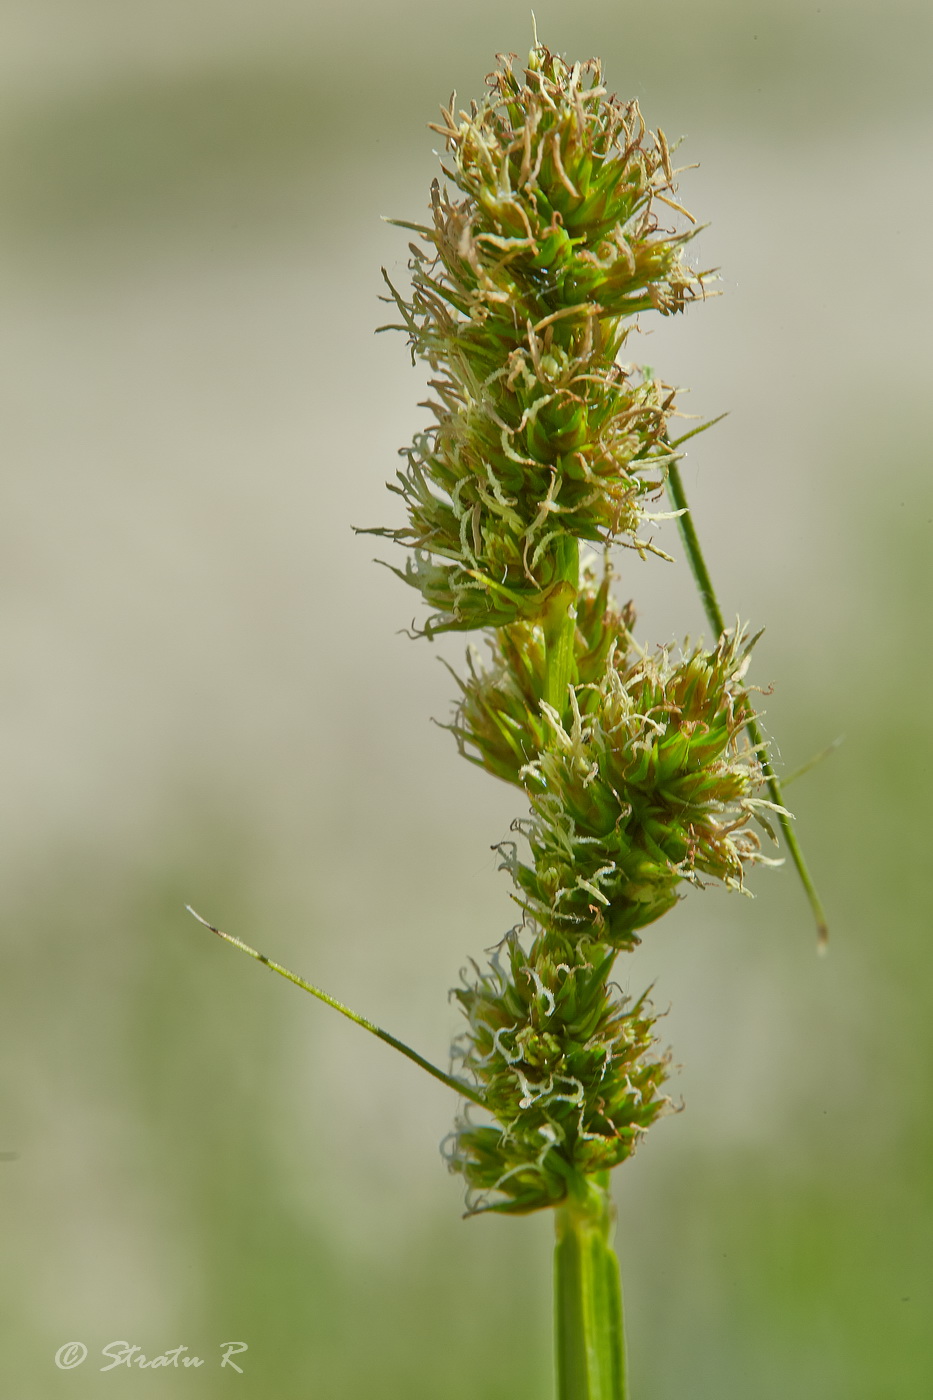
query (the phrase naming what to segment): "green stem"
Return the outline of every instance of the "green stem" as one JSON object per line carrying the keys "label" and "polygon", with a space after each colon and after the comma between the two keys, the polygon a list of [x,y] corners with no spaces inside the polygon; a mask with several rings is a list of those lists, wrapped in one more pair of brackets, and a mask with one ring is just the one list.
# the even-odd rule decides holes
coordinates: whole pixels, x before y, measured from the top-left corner
{"label": "green stem", "polygon": [[575,642],[576,626],[576,603],[579,590],[579,546],[576,538],[564,537],[559,542],[555,550],[559,579],[551,590],[543,620],[546,664],[544,700],[565,720],[568,710],[568,686],[576,680]]}
{"label": "green stem", "polygon": [[[772,766],[759,726],[750,706],[746,700],[744,716],[746,730],[752,743],[757,749],[771,799],[781,810],[777,815],[784,838],[816,920],[819,945],[824,949],[828,940],[828,928],[824,910],[789,818],[786,812],[781,786]],[[719,637],[725,629],[725,624],[702,551],[686,496],[677,461],[668,466],[668,488],[672,503],[679,512],[678,523],[688,558],[709,623]]]}
{"label": "green stem", "polygon": [[440,1069],[403,1042],[352,1010],[325,992],[284,967],[271,960],[238,938],[221,930],[209,922],[189,905],[185,908],[195,919],[222,939],[334,1009],[357,1025],[362,1027],[409,1059],[445,1085],[480,1106],[485,1106],[483,1097],[469,1085]]}
{"label": "green stem", "polygon": [[555,1282],[555,1319],[557,1400],[627,1400],[627,1386],[621,1285],[618,1261],[611,1244],[615,1216],[606,1172],[594,1177],[577,1177],[568,1199],[556,1209]]}

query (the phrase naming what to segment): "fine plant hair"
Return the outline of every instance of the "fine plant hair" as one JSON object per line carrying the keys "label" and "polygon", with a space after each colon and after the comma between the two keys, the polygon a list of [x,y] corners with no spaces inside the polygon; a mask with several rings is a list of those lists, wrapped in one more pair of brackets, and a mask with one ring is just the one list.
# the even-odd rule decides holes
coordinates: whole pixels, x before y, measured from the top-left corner
{"label": "fine plant hair", "polygon": [[[678,315],[708,294],[712,274],[694,270],[685,256],[697,224],[678,199],[672,150],[662,130],[648,131],[637,103],[609,96],[597,61],[569,64],[536,41],[525,69],[502,56],[483,100],[459,112],[453,98],[436,126],[447,150],[424,223],[400,223],[411,232],[408,293],[387,282],[397,328],[430,373],[429,424],[406,449],[391,490],[404,507],[403,523],[371,530],[408,551],[396,573],[426,604],[412,631],[426,640],[448,631],[480,634],[459,673],[450,736],[464,758],[516,789],[521,813],[498,848],[517,906],[517,923],[484,958],[476,951],[453,994],[463,1018],[448,1072],[232,936],[222,935],[385,1040],[456,1091],[463,1105],[443,1149],[451,1170],[463,1178],[468,1215],[556,1210],[555,1309],[558,1396],[563,1400],[620,1400],[627,1392],[618,1265],[613,1252],[609,1172],[633,1155],[650,1127],[668,1110],[668,1055],[659,1047],[647,995],[629,1001],[613,981],[613,967],[692,886],[745,891],[745,875],[782,831],[825,941],[825,923],[759,729],[747,676],[755,638],[743,625],[725,626],[689,510],[679,469],[683,444],[709,424],[678,434],[675,391],[626,357],[638,318]],[[622,546],[627,586],[648,553],[670,558],[655,541],[663,520],[675,521],[712,630],[712,644],[648,649],[638,642],[634,604],[617,600],[610,550]]]}

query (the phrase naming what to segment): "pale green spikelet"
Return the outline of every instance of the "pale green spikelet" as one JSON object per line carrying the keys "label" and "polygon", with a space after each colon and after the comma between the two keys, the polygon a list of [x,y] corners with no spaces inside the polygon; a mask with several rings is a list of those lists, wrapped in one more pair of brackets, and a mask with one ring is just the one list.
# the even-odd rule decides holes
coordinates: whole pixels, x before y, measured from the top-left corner
{"label": "pale green spikelet", "polygon": [[572,720],[566,728],[552,709],[543,708],[554,739],[521,772],[534,814],[525,827],[534,864],[516,866],[516,878],[535,916],[580,929],[617,947],[635,946],[638,931],[674,906],[682,880],[700,883],[703,876],[718,879],[731,888],[742,888],[744,867],[761,858],[758,837],[749,827],[762,777],[756,755],[742,739],[743,717],[736,711],[747,661],[740,632],[724,635],[714,652],[695,651],[675,664],[666,649],[621,668],[610,664],[600,682],[588,688],[585,710],[573,692]]}
{"label": "pale green spikelet", "polygon": [[539,931],[526,954],[517,931],[508,936],[484,972],[474,969],[475,976],[454,991],[470,1027],[457,1048],[463,1067],[481,1091],[494,1123],[475,1123],[468,1111],[459,1121],[448,1153],[449,1165],[467,1179],[469,1211],[526,1212],[556,1203],[566,1196],[571,1178],[613,1168],[632,1154],[641,1135],[670,1104],[661,1091],[666,1075],[667,1058],[654,1053],[653,1019],[643,998],[630,1007],[606,982],[615,952],[599,944],[567,946]]}
{"label": "pale green spikelet", "polygon": [[617,361],[636,313],[654,309],[666,314],[679,310],[699,285],[681,257],[688,234],[660,233],[651,203],[672,188],[664,137],[648,139],[638,107],[606,97],[597,63],[569,66],[543,48],[534,50],[523,82],[507,64],[492,77],[488,99],[458,118],[446,110],[441,130],[453,159],[445,172],[464,197],[457,202],[433,186],[431,225],[413,227],[426,247],[412,245],[410,300],[391,288],[413,351],[434,370],[433,426],[415,439],[394,487],[408,508],[409,524],[383,533],[414,551],[401,576],[420,590],[433,610],[425,633],[540,620],[563,576],[559,560],[562,540],[607,542],[621,536],[638,543],[645,498],[660,491],[671,452],[665,437],[674,394],[663,384]]}
{"label": "pale green spikelet", "polygon": [[[462,754],[505,780],[522,785],[522,770],[538,756],[547,743],[550,726],[543,708],[547,681],[547,649],[544,629],[540,623],[515,623],[486,638],[491,657],[488,666],[469,653],[467,678],[457,678],[462,698],[452,728]],[[631,604],[619,611],[610,596],[611,571],[606,567],[599,581],[592,567],[584,567],[582,583],[575,600],[574,673],[578,706],[587,714],[596,702],[595,686],[602,681],[607,666],[625,666],[635,616]]]}

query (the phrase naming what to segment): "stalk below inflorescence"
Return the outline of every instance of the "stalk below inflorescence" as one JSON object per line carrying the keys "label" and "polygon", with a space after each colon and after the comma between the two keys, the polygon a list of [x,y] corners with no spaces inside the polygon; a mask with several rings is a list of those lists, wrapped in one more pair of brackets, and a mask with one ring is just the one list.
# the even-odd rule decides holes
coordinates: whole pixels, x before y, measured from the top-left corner
{"label": "stalk below inflorescence", "polygon": [[625,1400],[628,1395],[620,1270],[611,1241],[615,1217],[607,1173],[573,1182],[564,1202],[555,1211],[556,1239],[554,1261],[557,1400]]}

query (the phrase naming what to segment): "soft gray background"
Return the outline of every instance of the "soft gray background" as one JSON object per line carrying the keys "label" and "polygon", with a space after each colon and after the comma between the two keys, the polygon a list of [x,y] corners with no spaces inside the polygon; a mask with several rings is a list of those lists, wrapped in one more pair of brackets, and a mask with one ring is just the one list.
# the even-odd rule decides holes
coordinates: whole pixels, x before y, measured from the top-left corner
{"label": "soft gray background", "polygon": [[[381,263],[404,279],[407,238],[379,216],[421,217],[436,164],[426,126],[451,91],[478,96],[495,51],[530,47],[527,3],[304,5],[280,0],[4,0],[2,58],[2,388],[5,437],[0,546],[4,1054],[9,1070],[0,1123],[3,1193],[3,1392],[20,1400],[193,1396],[535,1400],[550,1394],[549,1219],[460,1221],[461,1192],[436,1155],[454,1101],[400,1058],[197,929],[185,901],[326,986],[441,1061],[457,1022],[445,996],[465,959],[496,940],[513,916],[491,849],[517,813],[514,795],[458,760],[443,730],[453,685],[435,655],[460,658],[457,640],[432,648],[399,635],[419,606],[349,527],[399,519],[383,484],[420,417],[423,384],[398,337],[377,337]],[[611,89],[640,97],[648,122],[687,138],[682,196],[705,223],[697,257],[722,269],[722,296],[641,338],[634,352],[691,392],[685,409],[732,415],[691,450],[685,473],[726,611],[767,627],[754,668],[788,770],[845,733],[845,746],[788,793],[834,926],[831,957],[818,961],[807,908],[790,869],[758,875],[755,900],[692,895],[619,970],[634,993],[653,979],[687,1112],[661,1124],[616,1181],[635,1397],[639,1400],[872,1400],[933,1394],[931,967],[927,913],[931,566],[930,284],[931,12],[919,3],[538,3],[540,37],[572,58],[601,54]],[[621,561],[649,643],[703,629],[685,568]],[[97,1373],[99,1347],[122,1338],[153,1354],[184,1343],[208,1362],[192,1372]],[[93,1354],[78,1371],[56,1370],[55,1349],[80,1338]],[[246,1340],[243,1376],[216,1369],[220,1342]]]}

